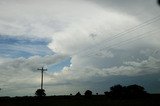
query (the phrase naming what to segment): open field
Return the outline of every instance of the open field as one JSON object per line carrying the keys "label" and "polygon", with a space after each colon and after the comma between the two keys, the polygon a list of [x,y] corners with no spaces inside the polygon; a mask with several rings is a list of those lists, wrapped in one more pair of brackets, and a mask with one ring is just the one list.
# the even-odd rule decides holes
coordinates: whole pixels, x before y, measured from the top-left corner
{"label": "open field", "polygon": [[79,97],[71,96],[53,96],[41,98],[35,97],[16,97],[12,98],[6,97],[1,97],[0,100],[0,106],[160,106],[160,100],[159,95],[153,95],[148,98],[144,99],[112,99],[108,98],[105,96],[92,96],[91,98],[87,98],[83,96]]}

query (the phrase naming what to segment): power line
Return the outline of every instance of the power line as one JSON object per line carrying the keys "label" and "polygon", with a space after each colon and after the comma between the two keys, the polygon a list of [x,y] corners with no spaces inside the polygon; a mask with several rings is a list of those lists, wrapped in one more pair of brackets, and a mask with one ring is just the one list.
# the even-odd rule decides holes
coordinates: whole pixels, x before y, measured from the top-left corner
{"label": "power line", "polygon": [[123,32],[113,35],[113,37],[109,37],[111,38],[104,40],[107,41],[105,40],[109,41],[107,40],[113,40],[117,38],[122,37],[121,35],[126,35],[126,34],[137,30],[138,29],[143,28],[148,25],[155,22],[160,20],[160,15],[144,22],[143,23],[131,28],[126,30]]}
{"label": "power line", "polygon": [[[157,30],[151,30],[153,31],[146,32],[142,34],[136,36],[125,40],[114,44],[110,45],[109,46],[98,49],[99,50],[98,51],[102,51],[104,49],[109,50],[113,48],[114,47],[119,47],[127,43],[132,43],[132,42],[137,40],[142,39],[147,36],[150,36],[146,34],[151,34],[155,33],[159,32],[159,30],[156,32],[155,31]],[[83,55],[87,56],[91,56],[92,54],[96,54],[93,52],[96,51],[98,50],[94,50],[94,51],[91,52],[93,53],[88,54],[90,53],[86,54]]]}
{"label": "power line", "polygon": [[[144,22],[143,23],[131,28],[124,31],[120,33],[116,34],[111,37],[108,38],[104,40],[100,43],[97,43],[94,47],[98,45],[98,46],[103,44],[104,42],[108,41],[109,42],[113,41],[113,40],[118,38],[121,37],[121,38],[125,35],[132,32],[145,27],[146,26],[150,24],[160,20],[160,15],[157,16],[151,19]],[[88,49],[84,49],[73,54],[75,54],[76,55],[81,53],[82,52],[87,51],[93,48],[93,46],[89,47]]]}
{"label": "power line", "polygon": [[[154,31],[144,33],[140,35],[138,35],[135,37],[133,37],[123,41],[117,43],[106,47],[100,48],[99,51],[102,51],[104,49],[108,50],[108,51],[114,47],[116,48],[117,47],[121,47],[121,46],[126,44],[133,43],[133,42],[144,38],[148,36],[150,36],[146,34],[151,34],[155,33],[159,32],[159,30],[156,32],[153,30]],[[127,46],[128,46],[128,45],[127,44]]]}

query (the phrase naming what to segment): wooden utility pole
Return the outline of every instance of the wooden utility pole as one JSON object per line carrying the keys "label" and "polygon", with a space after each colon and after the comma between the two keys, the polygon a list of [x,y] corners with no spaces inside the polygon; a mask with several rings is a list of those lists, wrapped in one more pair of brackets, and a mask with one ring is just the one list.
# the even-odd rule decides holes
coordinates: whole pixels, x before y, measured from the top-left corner
{"label": "wooden utility pole", "polygon": [[37,70],[41,70],[41,89],[43,89],[43,72],[48,70],[46,68],[45,70],[42,66],[42,68],[38,68]]}

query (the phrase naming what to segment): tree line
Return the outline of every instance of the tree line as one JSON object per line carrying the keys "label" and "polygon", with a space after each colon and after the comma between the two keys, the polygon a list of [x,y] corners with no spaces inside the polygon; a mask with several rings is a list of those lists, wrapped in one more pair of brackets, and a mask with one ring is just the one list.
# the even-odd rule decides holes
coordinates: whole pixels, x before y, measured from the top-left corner
{"label": "tree line", "polygon": [[[119,84],[117,85],[113,85],[115,86],[110,87],[110,91],[103,92],[105,93],[103,94],[107,97],[114,98],[139,98],[147,96],[148,94],[145,90],[145,88],[139,85],[133,84],[135,85],[123,86]],[[46,96],[45,91],[44,89],[38,89],[35,93],[35,95],[41,97]],[[84,94],[85,97],[92,97],[93,95],[92,91],[90,90],[86,90]],[[83,95],[79,92],[74,96],[79,97]],[[98,93],[95,94],[98,95]],[[71,94],[70,94],[71,96],[73,95]]]}

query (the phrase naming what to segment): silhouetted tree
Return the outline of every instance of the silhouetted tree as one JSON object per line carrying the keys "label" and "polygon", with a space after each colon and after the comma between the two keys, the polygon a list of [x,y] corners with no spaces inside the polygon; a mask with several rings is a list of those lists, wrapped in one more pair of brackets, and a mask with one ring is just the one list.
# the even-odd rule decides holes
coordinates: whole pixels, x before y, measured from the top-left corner
{"label": "silhouetted tree", "polygon": [[119,98],[123,96],[125,92],[125,88],[127,87],[123,87],[123,86],[119,84],[111,87],[110,88],[110,96],[115,98]]}
{"label": "silhouetted tree", "polygon": [[109,92],[107,91],[103,93],[107,96],[109,96]]}
{"label": "silhouetted tree", "polygon": [[81,96],[81,93],[79,92],[74,96]]}
{"label": "silhouetted tree", "polygon": [[37,92],[36,90],[35,95],[40,97],[45,96],[46,96],[45,91],[44,89],[37,89]]}
{"label": "silhouetted tree", "polygon": [[131,85],[127,86],[117,85],[110,87],[110,92],[105,92],[105,95],[108,96],[112,97],[113,98],[134,98],[143,97],[147,95],[147,93],[144,88],[145,87],[140,86],[135,84],[136,85]]}
{"label": "silhouetted tree", "polygon": [[72,96],[72,94],[69,95]]}
{"label": "silhouetted tree", "polygon": [[144,88],[144,87],[134,84],[135,85],[131,85],[127,86],[127,94],[132,97],[141,97],[145,95],[146,93],[147,95],[147,93]]}
{"label": "silhouetted tree", "polygon": [[122,85],[119,84],[111,87],[110,88],[111,93],[112,92],[116,92],[117,93],[122,91],[123,89]]}
{"label": "silhouetted tree", "polygon": [[83,94],[87,97],[91,97],[92,95],[92,91],[88,90]]}

